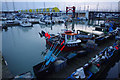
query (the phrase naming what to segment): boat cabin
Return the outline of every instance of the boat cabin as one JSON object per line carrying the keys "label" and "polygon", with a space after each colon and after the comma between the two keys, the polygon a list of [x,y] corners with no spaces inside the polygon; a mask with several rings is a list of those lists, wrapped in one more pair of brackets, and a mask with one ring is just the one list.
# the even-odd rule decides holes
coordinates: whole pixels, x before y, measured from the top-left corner
{"label": "boat cabin", "polygon": [[81,41],[82,40],[77,40],[76,37],[77,33],[70,32],[66,32],[61,35],[65,37],[65,43],[69,44],[80,43]]}

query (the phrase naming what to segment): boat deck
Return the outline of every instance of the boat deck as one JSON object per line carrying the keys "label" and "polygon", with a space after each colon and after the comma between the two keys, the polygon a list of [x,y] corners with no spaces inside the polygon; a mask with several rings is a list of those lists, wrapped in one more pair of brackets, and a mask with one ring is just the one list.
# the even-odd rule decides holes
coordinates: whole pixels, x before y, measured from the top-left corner
{"label": "boat deck", "polygon": [[51,79],[56,78],[54,79],[61,78],[61,79],[64,78],[65,79],[69,76],[78,68],[79,68],[85,64],[93,57],[97,54],[101,52],[106,46],[110,46],[113,45],[113,44],[115,41],[114,37],[113,39],[109,39],[105,42],[104,43],[106,44],[103,44],[99,46],[98,46],[97,50],[93,51],[90,53],[89,53],[85,56],[77,57],[73,59],[75,60],[73,60],[68,64],[67,65],[64,69],[56,73],[50,74],[47,76],[45,76],[46,78]]}

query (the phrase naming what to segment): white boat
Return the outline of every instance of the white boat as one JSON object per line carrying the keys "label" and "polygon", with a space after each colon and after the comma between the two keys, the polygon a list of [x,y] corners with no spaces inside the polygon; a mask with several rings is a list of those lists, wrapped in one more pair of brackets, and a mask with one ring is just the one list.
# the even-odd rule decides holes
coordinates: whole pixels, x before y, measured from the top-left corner
{"label": "white boat", "polygon": [[20,24],[22,27],[32,27],[32,23],[31,23],[26,19],[25,19],[21,21]]}
{"label": "white boat", "polygon": [[44,20],[46,24],[52,24],[52,21],[50,20]]}
{"label": "white boat", "polygon": [[36,19],[32,18],[28,20],[30,23],[39,23],[40,19]]}
{"label": "white boat", "polygon": [[54,17],[53,19],[55,23],[64,23],[65,21],[65,20],[59,17]]}
{"label": "white boat", "polygon": [[47,24],[43,21],[39,21],[39,23],[44,25]]}
{"label": "white boat", "polygon": [[2,22],[3,21],[6,21],[8,19],[5,17],[1,17]]}
{"label": "white boat", "polygon": [[5,26],[10,26],[19,25],[20,24],[18,20],[8,20],[3,23]]}

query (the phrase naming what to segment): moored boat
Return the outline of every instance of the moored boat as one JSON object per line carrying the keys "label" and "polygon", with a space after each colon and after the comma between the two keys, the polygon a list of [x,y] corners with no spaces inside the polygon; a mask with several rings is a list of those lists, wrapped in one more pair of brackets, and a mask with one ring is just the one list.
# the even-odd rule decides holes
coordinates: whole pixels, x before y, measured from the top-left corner
{"label": "moored boat", "polygon": [[76,37],[77,33],[74,33],[70,31],[65,31],[65,33],[61,33],[57,35],[53,35],[46,33],[43,31],[42,32],[43,34],[46,38],[46,43],[50,46],[52,46],[53,43],[57,43],[57,47],[56,48],[60,46],[60,44],[64,39],[65,43],[65,49],[64,47],[63,51],[67,52],[78,49],[82,48],[80,44],[81,44],[81,40],[80,39],[76,39]]}
{"label": "moored boat", "polygon": [[55,61],[50,63],[49,65],[43,66],[45,65],[47,61],[45,61],[34,66],[33,65],[33,70],[35,75],[38,80],[48,78],[46,76],[50,75],[49,74],[57,72],[64,68],[65,68],[67,60],[63,57],[57,57]]}
{"label": "moored boat", "polygon": [[34,24],[39,23],[40,19],[32,18],[28,20],[30,23]]}
{"label": "moored boat", "polygon": [[89,61],[84,66],[77,69],[70,75],[72,76],[70,76],[65,80],[74,80],[72,79],[77,80],[75,79],[81,80],[96,79],[98,76],[100,79],[100,74],[105,73],[103,72],[107,70],[106,69],[109,65],[110,67],[111,62],[115,61],[116,56],[117,57],[120,57],[118,50],[119,52],[120,50],[120,44],[119,40],[111,46],[107,47],[97,55],[94,57]]}
{"label": "moored boat", "polygon": [[32,23],[30,23],[27,19],[23,19],[20,23],[21,26],[24,27],[32,27]]}
{"label": "moored boat", "polygon": [[18,20],[8,20],[4,22],[3,25],[4,26],[12,26],[19,25],[20,24]]}

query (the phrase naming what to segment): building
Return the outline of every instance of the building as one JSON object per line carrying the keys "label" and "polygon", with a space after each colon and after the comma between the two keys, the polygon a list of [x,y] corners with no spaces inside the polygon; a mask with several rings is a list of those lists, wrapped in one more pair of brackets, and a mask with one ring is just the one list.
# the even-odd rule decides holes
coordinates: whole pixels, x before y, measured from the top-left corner
{"label": "building", "polygon": [[25,13],[37,13],[48,14],[60,12],[60,10],[56,7],[52,8],[47,8],[35,9],[30,9],[22,10],[18,10],[18,12]]}
{"label": "building", "polygon": [[120,0],[118,3],[118,10],[120,13]]}

